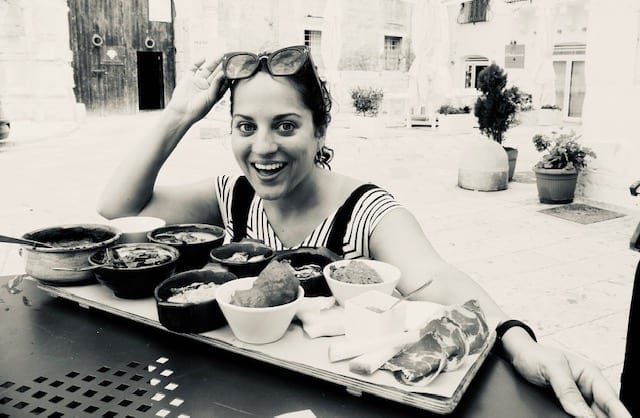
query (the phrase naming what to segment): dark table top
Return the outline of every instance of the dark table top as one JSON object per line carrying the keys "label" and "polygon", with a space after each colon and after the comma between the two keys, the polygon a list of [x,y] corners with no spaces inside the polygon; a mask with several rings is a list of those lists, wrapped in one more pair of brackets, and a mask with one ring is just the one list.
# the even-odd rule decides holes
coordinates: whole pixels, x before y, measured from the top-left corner
{"label": "dark table top", "polygon": [[[199,417],[220,416],[227,417],[272,416],[295,411],[309,410],[317,416],[338,417],[382,417],[437,416],[420,409],[369,395],[353,396],[340,386],[290,371],[97,310],[81,308],[78,304],[46,295],[32,280],[12,280],[13,286],[7,284],[15,276],[4,276],[0,281],[0,416],[140,416]],[[566,417],[550,391],[529,384],[516,374],[509,364],[491,353],[452,415],[468,417]]]}

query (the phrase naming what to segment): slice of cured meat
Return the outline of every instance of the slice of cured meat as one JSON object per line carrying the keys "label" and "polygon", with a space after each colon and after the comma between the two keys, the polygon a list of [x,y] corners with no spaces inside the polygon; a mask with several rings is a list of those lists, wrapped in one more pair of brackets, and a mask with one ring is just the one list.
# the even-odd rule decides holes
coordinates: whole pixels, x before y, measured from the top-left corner
{"label": "slice of cured meat", "polygon": [[484,314],[476,300],[470,300],[461,305],[457,305],[451,306],[446,314],[447,317],[460,326],[466,338],[468,345],[468,354],[476,354],[481,350],[487,339],[489,332],[486,320]]}
{"label": "slice of cured meat", "polygon": [[435,379],[444,369],[446,362],[444,351],[439,338],[433,331],[425,335],[417,342],[399,353],[384,364],[381,368],[393,372],[396,379],[405,384],[417,386],[425,386]]}
{"label": "slice of cured meat", "polygon": [[446,359],[446,362],[444,371],[449,371],[454,370],[461,365],[468,351],[467,339],[461,328],[457,323],[453,321],[447,315],[431,321],[425,326],[424,333],[434,333],[436,337],[439,341]]}

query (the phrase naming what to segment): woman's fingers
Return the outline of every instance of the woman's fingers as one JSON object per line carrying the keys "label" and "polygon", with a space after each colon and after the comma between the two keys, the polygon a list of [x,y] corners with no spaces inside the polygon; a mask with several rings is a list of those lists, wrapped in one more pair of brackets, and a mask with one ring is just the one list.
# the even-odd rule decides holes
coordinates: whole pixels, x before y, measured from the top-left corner
{"label": "woman's fingers", "polygon": [[223,58],[221,55],[216,57],[211,57],[206,60],[200,65],[198,69],[197,74],[198,75],[206,79],[207,79],[219,66],[221,70],[221,62]]}
{"label": "woman's fingers", "polygon": [[201,57],[197,60],[190,66],[189,71],[195,73],[202,65],[205,61],[205,57]]}
{"label": "woman's fingers", "polygon": [[555,361],[551,364],[545,367],[544,373],[546,378],[560,402],[565,411],[575,417],[586,417],[595,418],[596,415],[586,403],[581,392],[578,388],[573,377],[573,374],[566,359],[563,356],[560,361]]}

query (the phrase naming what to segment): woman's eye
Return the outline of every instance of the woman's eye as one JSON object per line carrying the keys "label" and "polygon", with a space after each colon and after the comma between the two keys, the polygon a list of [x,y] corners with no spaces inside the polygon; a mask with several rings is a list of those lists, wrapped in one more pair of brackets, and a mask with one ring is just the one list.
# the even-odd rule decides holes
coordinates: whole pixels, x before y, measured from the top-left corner
{"label": "woman's eye", "polygon": [[237,128],[241,133],[246,134],[251,133],[256,130],[255,125],[247,122],[241,122],[237,124]]}
{"label": "woman's eye", "polygon": [[277,128],[280,132],[285,133],[291,133],[295,130],[297,126],[294,123],[286,121],[283,121],[277,125]]}

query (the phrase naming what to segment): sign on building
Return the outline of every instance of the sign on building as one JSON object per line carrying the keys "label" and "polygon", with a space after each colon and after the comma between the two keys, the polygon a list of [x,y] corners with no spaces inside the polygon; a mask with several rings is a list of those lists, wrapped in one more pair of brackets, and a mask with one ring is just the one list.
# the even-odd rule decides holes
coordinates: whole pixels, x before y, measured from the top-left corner
{"label": "sign on building", "polygon": [[517,44],[513,43],[505,46],[505,68],[524,68],[525,54],[525,45]]}
{"label": "sign on building", "polygon": [[100,64],[105,65],[124,65],[125,53],[125,46],[104,46],[101,51]]}

